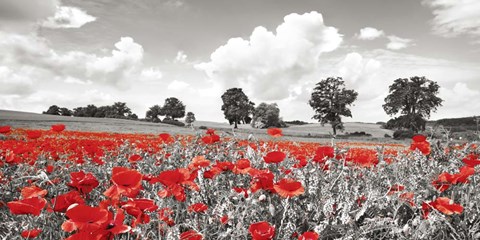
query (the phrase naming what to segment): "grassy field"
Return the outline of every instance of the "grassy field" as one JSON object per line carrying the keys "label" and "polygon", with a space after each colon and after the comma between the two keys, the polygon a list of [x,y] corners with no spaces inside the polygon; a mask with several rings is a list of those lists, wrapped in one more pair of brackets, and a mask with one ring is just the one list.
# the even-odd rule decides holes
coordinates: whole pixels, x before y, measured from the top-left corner
{"label": "grassy field", "polygon": [[[52,124],[60,123],[65,124],[68,130],[81,131],[106,132],[131,133],[151,133],[155,134],[165,132],[173,134],[194,134],[198,131],[200,126],[216,129],[218,132],[243,138],[247,138],[251,134],[260,139],[268,138],[265,129],[255,129],[248,125],[239,125],[239,128],[234,130],[227,122],[223,123],[203,121],[198,121],[194,123],[195,129],[184,127],[180,127],[159,123],[153,123],[120,119],[68,117],[4,110],[0,110],[0,125],[8,125],[14,128],[24,128],[49,129]],[[345,131],[337,136],[344,141],[363,141],[396,142],[390,138],[385,138],[384,134],[392,135],[393,131],[385,129],[381,129],[380,125],[368,123],[345,123]],[[283,130],[285,140],[312,142],[326,142],[330,141],[329,134],[332,131],[329,125],[322,126],[319,124],[308,124],[306,125],[294,125],[284,129]],[[345,133],[362,132],[370,133],[372,137],[347,137]]]}

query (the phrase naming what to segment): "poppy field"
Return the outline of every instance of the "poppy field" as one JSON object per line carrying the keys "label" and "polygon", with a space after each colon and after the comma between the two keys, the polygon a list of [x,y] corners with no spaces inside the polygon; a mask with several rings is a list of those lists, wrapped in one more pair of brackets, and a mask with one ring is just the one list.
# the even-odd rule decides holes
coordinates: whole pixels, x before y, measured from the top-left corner
{"label": "poppy field", "polygon": [[4,239],[191,239],[474,239],[480,239],[480,198],[478,166],[480,149],[477,143],[453,144],[433,143],[424,135],[415,135],[409,146],[368,142],[351,144],[339,142],[326,145],[314,143],[283,141],[281,129],[267,129],[270,140],[240,139],[209,129],[193,135],[149,134],[129,134],[69,131],[60,123],[47,130],[16,129],[0,125],[0,237]]}

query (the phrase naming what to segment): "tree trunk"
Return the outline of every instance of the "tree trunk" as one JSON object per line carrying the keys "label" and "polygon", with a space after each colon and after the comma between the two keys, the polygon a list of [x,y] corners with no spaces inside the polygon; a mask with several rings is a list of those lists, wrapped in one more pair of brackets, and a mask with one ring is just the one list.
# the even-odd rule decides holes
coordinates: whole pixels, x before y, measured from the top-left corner
{"label": "tree trunk", "polygon": [[335,137],[337,133],[336,132],[336,124],[332,124],[333,134]]}
{"label": "tree trunk", "polygon": [[235,119],[235,123],[234,128],[237,129],[238,128],[237,123],[238,121],[236,117]]}

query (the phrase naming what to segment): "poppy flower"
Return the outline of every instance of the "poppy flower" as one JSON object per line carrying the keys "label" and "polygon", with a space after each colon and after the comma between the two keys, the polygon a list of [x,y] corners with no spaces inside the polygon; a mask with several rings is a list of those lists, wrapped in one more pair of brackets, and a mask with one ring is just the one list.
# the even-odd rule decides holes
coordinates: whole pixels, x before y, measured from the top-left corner
{"label": "poppy flower", "polygon": [[174,141],[173,137],[170,134],[166,133],[161,133],[160,135],[159,133],[159,136],[162,140],[164,143],[170,143]]}
{"label": "poppy flower", "polygon": [[28,138],[31,139],[37,139],[41,137],[42,136],[42,132],[39,130],[27,130],[25,131],[26,133]]}
{"label": "poppy flower", "polygon": [[0,126],[0,134],[6,134],[10,132],[11,131],[11,127],[9,126]]}
{"label": "poppy flower", "polygon": [[130,169],[125,167],[114,167],[112,170],[112,182],[115,184],[104,192],[104,195],[111,198],[117,198],[122,195],[133,198],[138,194],[141,188],[142,174],[135,170]]}
{"label": "poppy flower", "polygon": [[233,169],[232,171],[236,174],[246,174],[250,171],[251,167],[251,162],[247,159],[239,159],[235,164]]}
{"label": "poppy flower", "polygon": [[172,212],[171,208],[163,208],[158,211],[158,213],[159,219],[166,223],[166,224],[170,226],[174,226],[175,224],[174,220],[169,216],[173,214],[173,210]]}
{"label": "poppy flower", "polygon": [[47,202],[44,198],[33,197],[33,198],[22,199],[22,200],[8,202],[7,205],[9,208],[12,214],[19,215],[27,214],[31,214],[36,216],[40,216],[41,211],[45,206]]}
{"label": "poppy flower", "polygon": [[209,127],[206,131],[206,135],[214,135],[215,134],[215,130],[210,128]]}
{"label": "poppy flower", "polygon": [[188,207],[188,211],[190,212],[203,213],[207,211],[208,210],[208,206],[202,203],[197,203],[193,204]]}
{"label": "poppy flower", "polygon": [[274,180],[274,174],[270,172],[267,170],[260,170],[252,171],[251,169],[250,173],[253,177],[251,187],[251,192],[255,192],[261,189],[269,191],[273,193],[275,192],[273,180]]}
{"label": "poppy flower", "polygon": [[226,224],[227,224],[229,220],[228,215],[225,215],[221,217],[220,220],[221,224],[225,225]]}
{"label": "poppy flower", "polygon": [[149,223],[150,222],[150,218],[148,214],[145,213],[148,212],[152,212],[158,209],[158,207],[154,202],[153,200],[149,199],[131,199],[122,205],[122,208],[125,209],[128,214],[132,215],[136,219],[133,226],[140,223],[141,224]]}
{"label": "poppy flower", "polygon": [[270,240],[274,238],[275,232],[275,227],[270,225],[267,221],[264,221],[260,222],[254,223],[250,225],[248,230],[251,235],[253,240]]}
{"label": "poppy flower", "polygon": [[67,184],[68,186],[73,188],[83,194],[87,194],[89,193],[95,188],[99,185],[99,183],[95,176],[91,173],[86,173],[82,171],[78,171],[80,172],[72,172],[70,173],[70,177],[71,181]]}
{"label": "poppy flower", "polygon": [[350,148],[347,153],[346,160],[362,167],[371,167],[375,166],[379,162],[376,151],[372,149],[356,148]]}
{"label": "poppy flower", "polygon": [[52,125],[51,128],[52,131],[57,132],[61,132],[65,130],[65,128],[66,128],[64,124],[55,124],[57,125]]}
{"label": "poppy flower", "polygon": [[61,226],[63,231],[70,232],[77,230],[85,232],[92,232],[100,229],[101,226],[109,220],[109,212],[106,210],[99,207],[92,207],[84,205],[77,205],[70,208],[66,211],[66,216],[69,218]]}
{"label": "poppy flower", "polygon": [[278,195],[285,198],[290,198],[296,196],[298,196],[304,193],[304,188],[301,183],[293,179],[283,179],[274,185],[274,188]]}
{"label": "poppy flower", "polygon": [[279,137],[283,136],[282,131],[282,129],[278,128],[270,128],[268,129],[267,130],[267,134],[273,137]]}
{"label": "poppy flower", "polygon": [[63,194],[59,195],[51,200],[51,204],[53,207],[52,211],[59,212],[64,212],[73,204],[78,204],[83,205],[85,204],[85,200],[83,199],[78,191],[70,191],[70,192]]}
{"label": "poppy flower", "polygon": [[462,162],[466,165],[472,167],[476,167],[474,166],[480,165],[480,159],[478,159],[478,155],[473,154],[469,154],[468,156],[463,159],[462,158]]}
{"label": "poppy flower", "polygon": [[170,170],[164,171],[160,173],[158,177],[151,182],[158,182],[162,183],[165,187],[165,189],[159,191],[158,195],[163,198],[171,196],[174,196],[176,200],[183,202],[186,198],[184,186],[188,186],[191,189],[196,191],[200,189],[197,184],[193,180],[198,176],[196,171],[191,172],[187,169],[179,168],[181,169]]}
{"label": "poppy flower", "polygon": [[130,156],[128,160],[130,163],[134,163],[142,160],[143,159],[142,156],[141,156],[137,154],[134,154]]}
{"label": "poppy flower", "polygon": [[313,161],[319,163],[323,163],[325,162],[327,158],[333,158],[335,154],[334,149],[333,147],[327,146],[321,146],[316,149],[315,157],[314,155]]}
{"label": "poppy flower", "polygon": [[208,135],[201,138],[202,142],[205,144],[212,144],[220,141],[220,136],[219,136],[215,134],[211,134],[213,135]]}
{"label": "poppy flower", "polygon": [[264,161],[267,163],[279,163],[283,161],[286,157],[286,154],[280,151],[272,151],[274,152],[270,152],[264,157]]}
{"label": "poppy flower", "polygon": [[395,184],[390,187],[388,192],[387,195],[392,195],[396,193],[397,192],[403,191],[406,188],[403,185]]}
{"label": "poppy flower", "polygon": [[202,168],[210,166],[210,160],[206,159],[205,156],[197,156],[193,158],[191,164],[190,162],[189,168],[195,169],[196,168]]}
{"label": "poppy flower", "polygon": [[222,172],[222,170],[221,169],[217,167],[214,167],[209,170],[204,171],[203,176],[204,178],[208,179],[212,179]]}
{"label": "poppy flower", "polygon": [[194,230],[190,230],[185,232],[184,232],[180,234],[180,240],[202,240],[203,238],[203,236],[201,234]]}
{"label": "poppy flower", "polygon": [[37,229],[25,230],[21,232],[21,236],[24,238],[36,238],[42,231],[42,229],[38,228]]}
{"label": "poppy flower", "polygon": [[232,169],[236,166],[231,162],[227,162],[229,161],[223,162],[218,162],[217,160],[216,164],[213,165],[213,167],[216,167],[222,170],[223,171],[229,171],[234,170]]}
{"label": "poppy flower", "polygon": [[109,220],[103,224],[100,228],[100,230],[95,231],[94,234],[97,238],[95,239],[114,239],[115,236],[124,233],[131,231],[131,227],[123,224],[125,218],[125,214],[123,210],[118,208],[116,209],[117,211],[115,217],[113,217],[113,214],[109,212]]}
{"label": "poppy flower", "polygon": [[297,238],[299,239],[297,240],[316,240],[320,237],[319,236],[316,232],[310,231],[306,232],[305,232]]}
{"label": "poppy flower", "polygon": [[436,199],[436,200],[429,203],[432,207],[441,212],[447,215],[457,214],[461,214],[463,211],[463,207],[459,204],[452,203],[451,204],[452,200],[446,197],[440,197]]}
{"label": "poppy flower", "polygon": [[22,198],[24,199],[36,197],[43,197],[48,193],[47,190],[45,190],[36,186],[28,186],[23,188],[22,187],[21,194]]}
{"label": "poppy flower", "polygon": [[430,147],[430,143],[426,140],[426,136],[422,135],[416,135],[412,137],[413,142],[411,143],[410,150],[415,151],[417,148],[423,155],[427,155],[430,154],[431,149]]}
{"label": "poppy flower", "polygon": [[54,171],[55,167],[52,165],[47,165],[46,168],[46,172],[50,174],[51,173]]}
{"label": "poppy flower", "polygon": [[414,197],[414,193],[412,192],[405,192],[407,193],[403,193],[398,197],[401,199],[407,202],[410,206],[414,207],[415,205],[414,200],[413,202]]}

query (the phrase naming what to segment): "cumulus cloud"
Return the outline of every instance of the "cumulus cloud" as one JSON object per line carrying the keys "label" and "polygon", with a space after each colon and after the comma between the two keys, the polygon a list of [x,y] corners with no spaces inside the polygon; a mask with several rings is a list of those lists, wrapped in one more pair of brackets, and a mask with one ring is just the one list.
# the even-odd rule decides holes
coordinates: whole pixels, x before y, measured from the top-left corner
{"label": "cumulus cloud", "polygon": [[[16,72],[5,66],[0,66],[0,94],[7,95],[15,95],[20,96],[27,95],[33,93],[34,89],[34,82],[30,79]],[[24,72],[28,68],[23,68]]]}
{"label": "cumulus cloud", "polygon": [[254,29],[249,39],[237,38],[232,38],[224,45],[219,47],[211,54],[210,61],[195,65],[197,69],[205,71],[208,77],[216,82],[220,82],[224,88],[235,87],[242,87],[246,92],[261,100],[277,100],[286,98],[292,93],[289,89],[296,85],[317,69],[320,55],[333,51],[338,48],[342,41],[342,36],[336,28],[325,25],[321,13],[311,12],[301,15],[293,13],[285,16],[284,22],[277,27],[274,33],[261,26]]}
{"label": "cumulus cloud", "polygon": [[356,36],[360,39],[363,40],[373,40],[378,38],[384,36],[384,31],[376,29],[376,28],[369,27],[365,27],[365,28],[360,29],[360,33]]}
{"label": "cumulus cloud", "polygon": [[175,80],[169,84],[167,88],[167,89],[176,91],[185,90],[189,85],[188,83],[181,81]]}
{"label": "cumulus cloud", "polygon": [[176,56],[174,60],[174,63],[186,63],[187,61],[187,55],[182,51],[178,51]]}
{"label": "cumulus cloud", "polygon": [[480,1],[476,0],[424,0],[423,3],[433,9],[434,18],[432,21],[433,32],[444,37],[454,37],[463,34],[469,35],[476,38],[480,42],[478,39],[480,36]]}
{"label": "cumulus cloud", "polygon": [[402,38],[392,35],[391,35],[387,37],[389,40],[389,44],[388,42],[386,46],[388,49],[395,50],[400,50],[411,46],[414,45],[413,41],[412,39]]}
{"label": "cumulus cloud", "polygon": [[[385,85],[384,80],[378,78],[378,73],[382,66],[381,62],[373,58],[366,58],[357,52],[353,52],[346,55],[343,61],[336,67],[338,70],[338,76],[341,76],[348,86],[348,88],[356,89],[359,93],[359,100],[369,100],[376,97],[380,94],[386,89],[383,88]],[[373,89],[372,86],[377,86]]]}
{"label": "cumulus cloud", "polygon": [[75,7],[63,6],[57,6],[56,11],[54,15],[47,18],[42,24],[43,27],[52,28],[79,28],[88,23],[96,20],[96,18],[88,14],[84,11],[80,9]]}
{"label": "cumulus cloud", "polygon": [[32,22],[52,16],[55,12],[56,8],[59,4],[59,0],[44,0],[40,1],[22,0],[2,0],[0,3],[0,19],[4,21],[27,21]]}

